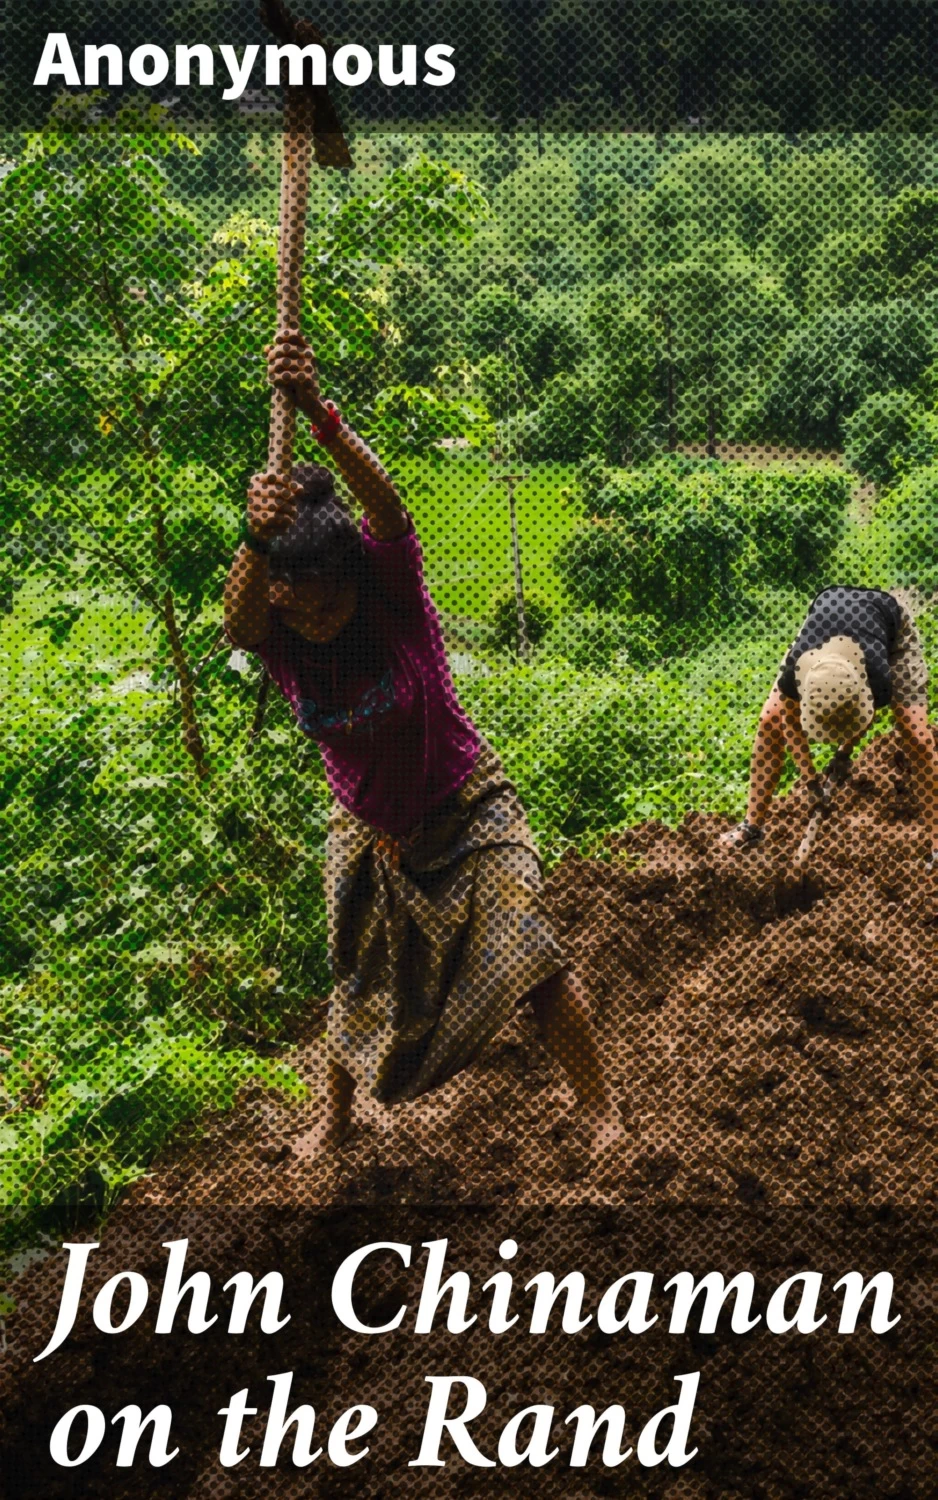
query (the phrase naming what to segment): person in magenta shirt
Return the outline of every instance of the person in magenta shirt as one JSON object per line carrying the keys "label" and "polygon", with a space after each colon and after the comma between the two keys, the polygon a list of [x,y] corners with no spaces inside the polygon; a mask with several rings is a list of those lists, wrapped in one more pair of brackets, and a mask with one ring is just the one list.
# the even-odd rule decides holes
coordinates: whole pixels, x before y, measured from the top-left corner
{"label": "person in magenta shirt", "polygon": [[318,742],[335,804],[328,829],[325,880],[333,986],[326,1037],[326,1076],[320,1121],[294,1148],[300,1155],[338,1146],[350,1128],[356,1086],[387,1104],[419,1097],[468,1065],[521,1001],[530,1002],[544,1045],[565,1070],[591,1125],[594,1151],[608,1145],[621,1131],[619,1110],[605,1080],[580,991],[543,900],[541,867],[523,808],[498,759],[457,701],[439,621],[425,584],[418,537],[393,485],[374,455],[320,395],[312,353],[299,332],[281,336],[269,352],[270,379],[290,392],[365,514],[360,529],[336,493],[330,467],[298,465],[289,480],[260,474],[251,481],[242,540],[225,584],[225,623],[232,644],[256,652],[289,703],[299,729]]}
{"label": "person in magenta shirt", "polygon": [[[297,635],[278,610],[273,612],[268,636],[254,648],[287,698],[300,728],[319,742],[330,787],[337,800],[360,819],[394,836],[407,835],[431,811],[466,782],[477,762],[482,741],[455,696],[439,621],[423,581],[421,549],[412,525],[396,539],[377,541],[365,516],[360,535],[351,539],[360,572],[357,613],[343,629],[364,654],[372,641],[381,643],[373,665],[365,659],[343,684],[340,706],[335,705],[337,684],[332,681],[339,657],[331,645],[297,647]],[[312,485],[331,485],[331,473],[308,466],[299,470],[308,502]]]}

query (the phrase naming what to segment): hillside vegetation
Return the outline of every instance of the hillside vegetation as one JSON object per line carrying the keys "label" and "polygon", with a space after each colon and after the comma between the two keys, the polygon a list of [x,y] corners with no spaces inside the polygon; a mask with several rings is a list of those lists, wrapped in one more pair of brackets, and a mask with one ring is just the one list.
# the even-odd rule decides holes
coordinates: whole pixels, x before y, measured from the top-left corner
{"label": "hillside vegetation", "polygon": [[[938,219],[934,142],[926,136],[700,138],[548,136],[543,153],[513,136],[453,137],[422,154],[390,135],[358,142],[350,181],[316,180],[305,295],[325,388],[393,468],[419,527],[463,699],[516,777],[547,857],[602,850],[608,832],[642,820],[739,809],[758,706],[812,593],[834,577],[910,591],[933,660],[936,630],[927,602],[938,581],[936,530]],[[194,140],[130,112],[120,130],[90,115],[76,132],[55,115],[40,138],[9,142],[0,196],[3,445],[2,656],[0,1102],[0,1199],[10,1206],[7,1243],[34,1229],[39,1207],[104,1201],[139,1171],[178,1122],[230,1103],[247,1079],[297,1092],[277,1054],[328,986],[320,876],[327,797],[318,758],[273,697],[261,721],[256,667],[221,644],[220,595],[248,475],[264,458],[267,397],[260,351],[272,329],[277,152],[265,135]],[[515,473],[524,580],[538,643],[527,661],[516,657],[506,473]],[[746,445],[781,450],[769,463],[687,456]],[[859,483],[878,487],[872,515],[851,501]]]}

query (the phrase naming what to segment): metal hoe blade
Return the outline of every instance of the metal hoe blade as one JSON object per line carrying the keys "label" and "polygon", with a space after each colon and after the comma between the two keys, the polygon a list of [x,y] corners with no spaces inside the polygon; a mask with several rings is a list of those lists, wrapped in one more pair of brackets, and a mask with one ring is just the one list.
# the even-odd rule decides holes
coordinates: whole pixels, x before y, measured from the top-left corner
{"label": "metal hoe blade", "polygon": [[829,771],[824,780],[824,791],[827,798],[825,805],[815,808],[811,814],[803,837],[792,861],[792,869],[799,874],[803,872],[815,844],[822,825],[831,812],[831,799],[838,786],[849,772],[849,760],[846,772],[842,772],[840,777],[836,779]]}

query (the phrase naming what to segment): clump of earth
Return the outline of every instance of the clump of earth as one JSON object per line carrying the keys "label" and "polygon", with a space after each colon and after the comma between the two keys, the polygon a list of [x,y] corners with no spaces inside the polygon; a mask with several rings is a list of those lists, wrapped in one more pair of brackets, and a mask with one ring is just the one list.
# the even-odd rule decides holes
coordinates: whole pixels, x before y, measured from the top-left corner
{"label": "clump of earth", "polygon": [[[868,747],[836,801],[800,877],[792,865],[810,810],[799,790],[775,803],[764,846],[736,854],[719,841],[728,821],[694,812],[677,829],[650,822],[610,841],[602,859],[566,858],[549,877],[549,899],[579,972],[624,1120],[621,1141],[597,1159],[562,1072],[549,1062],[523,1009],[466,1072],[426,1099],[391,1110],[363,1106],[351,1137],[329,1162],[306,1159],[295,1146],[315,1121],[322,1056],[319,1023],[289,1060],[311,1086],[308,1101],[289,1104],[259,1093],[207,1127],[183,1132],[99,1231],[98,1278],[134,1266],[158,1287],[169,1241],[188,1238],[192,1268],[207,1268],[218,1287],[237,1269],[282,1269],[296,1315],[282,1335],[239,1343],[224,1333],[158,1340],[144,1324],[119,1338],[97,1335],[87,1314],[55,1361],[30,1363],[53,1329],[63,1270],[59,1256],[23,1276],[0,1384],[0,1484],[52,1499],[101,1494],[271,1497],[500,1494],[506,1488],[531,1497],[631,1494],[681,1500],[792,1500],[805,1496],[930,1496],[935,1492],[935,1101],[938,1051],[938,877],[925,874],[927,843],[897,740],[887,735]],[[493,1340],[480,1322],[463,1341],[447,1332],[364,1339],[337,1326],[329,1302],[330,1275],[344,1254],[373,1240],[413,1244],[448,1236],[454,1265],[481,1287],[507,1234],[518,1242],[519,1286],[532,1268],[583,1272],[592,1288],[634,1269],[750,1272],[770,1287],[813,1266],[827,1277],[892,1269],[902,1316],[895,1332],[839,1337],[834,1316],[815,1334],[739,1338],[726,1324],[675,1341],[661,1324],[639,1339],[513,1331]],[[429,1371],[469,1372],[483,1381],[491,1402],[474,1435],[492,1453],[504,1418],[531,1401],[555,1405],[554,1441],[563,1442],[565,1412],[619,1401],[632,1424],[675,1397],[674,1375],[699,1369],[698,1456],[686,1472],[622,1467],[475,1469],[455,1460],[440,1470],[413,1470]],[[244,1428],[256,1456],[230,1472],[218,1468],[217,1414],[237,1384],[266,1403],[265,1376],[295,1370],[295,1400],[311,1401],[326,1422],[355,1399],[395,1411],[369,1460],[349,1470],[256,1467],[257,1422]],[[49,1430],[69,1401],[92,1401],[109,1410],[171,1398],[181,1429],[181,1459],[144,1477],[105,1460],[84,1470],[53,1470],[46,1456]],[[400,1304],[400,1287],[364,1284],[365,1307],[381,1322]]]}
{"label": "clump of earth", "polygon": [[218,1193],[248,1201],[298,1201],[348,1205],[381,1202],[502,1204],[803,1202],[836,1200],[924,1203],[935,1199],[938,1060],[938,879],[923,870],[928,845],[896,738],[878,738],[853,768],[799,878],[791,865],[809,813],[799,791],[777,801],[763,846],[735,854],[719,842],[727,820],[693,812],[674,830],[654,821],[612,840],[603,859],[566,858],[549,878],[549,898],[588,995],[592,1018],[622,1109],[626,1133],[608,1156],[591,1161],[584,1126],[562,1074],[547,1059],[523,1011],[468,1070],[429,1098],[392,1110],[364,1106],[355,1132],[333,1161],[319,1165],[297,1157],[290,1146],[314,1121],[321,1052],[317,1037],[291,1059],[312,1087],[309,1104],[284,1106],[260,1096],[180,1147],[134,1194],[142,1202],[198,1201]]}

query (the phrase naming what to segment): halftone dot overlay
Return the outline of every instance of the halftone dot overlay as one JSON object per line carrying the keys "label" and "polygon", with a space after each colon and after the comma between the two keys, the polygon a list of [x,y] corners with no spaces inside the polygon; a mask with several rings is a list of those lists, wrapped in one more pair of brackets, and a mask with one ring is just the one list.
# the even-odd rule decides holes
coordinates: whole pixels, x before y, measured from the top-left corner
{"label": "halftone dot overlay", "polygon": [[[368,1466],[218,1470],[211,1421],[240,1366],[174,1368],[129,1341],[111,1383],[124,1400],[196,1399],[185,1456],[161,1476],[169,1494],[498,1492],[509,1482],[558,1494],[930,1495],[932,1387],[922,1307],[933,1211],[938,915],[938,745],[930,722],[938,633],[938,143],[935,13],[930,5],[576,5],[538,4],[332,7],[309,17],[329,45],[373,56],[369,82],[306,92],[265,83],[263,50],[274,36],[248,5],[176,12],[70,7],[56,18],[81,81],[32,85],[51,19],[9,18],[0,117],[0,826],[0,1270],[0,1330],[9,1347],[4,1470],[14,1493],[91,1494],[115,1483],[113,1463],[56,1474],[43,1447],[53,1404],[76,1382],[93,1402],[102,1340],[88,1335],[43,1383],[29,1365],[61,1276],[60,1240],[88,1235],[158,1280],[162,1240],[190,1234],[218,1273],[292,1265],[306,1310],[327,1292],[337,1245],[454,1236],[481,1285],[511,1234],[530,1274],[647,1269],[756,1270],[770,1286],[799,1271],[894,1270],[903,1320],[890,1336],[767,1342],[699,1332],[669,1355],[666,1339],[606,1344],[597,1332],[503,1344],[505,1419],[528,1401],[602,1405],[626,1399],[645,1416],[674,1396],[673,1375],[703,1369],[698,1457],[682,1476],[637,1467],[408,1470],[426,1374],[459,1366],[444,1334],[428,1357],[404,1337],[368,1348],[309,1319],[308,1401],[402,1403]],[[178,80],[175,47],[213,43],[211,86]],[[242,1385],[303,1362],[246,1344]],[[261,50],[236,99],[221,47]],[[499,1342],[473,1335],[479,1377],[498,1385]],[[143,46],[169,69],[161,82],[134,80],[130,57]],[[452,45],[453,84],[424,80],[435,44]],[[415,82],[381,83],[378,46],[406,71]],[[84,49],[108,46],[91,86]]]}

